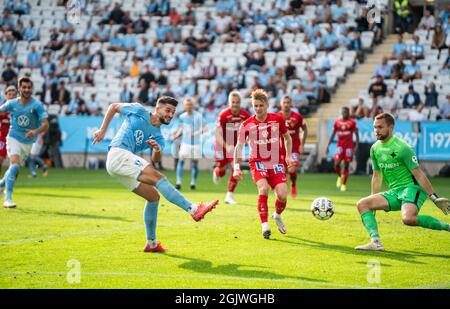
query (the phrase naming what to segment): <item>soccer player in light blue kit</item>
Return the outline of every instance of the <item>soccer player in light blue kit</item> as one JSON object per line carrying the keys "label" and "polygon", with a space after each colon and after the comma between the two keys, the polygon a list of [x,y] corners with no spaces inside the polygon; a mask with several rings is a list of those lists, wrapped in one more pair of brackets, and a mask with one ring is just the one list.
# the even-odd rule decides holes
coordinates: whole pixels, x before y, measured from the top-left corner
{"label": "soccer player in light blue kit", "polygon": [[10,130],[7,137],[7,151],[10,163],[8,170],[0,181],[0,189],[2,194],[5,187],[6,193],[4,204],[4,208],[13,208],[17,206],[12,200],[12,194],[15,182],[17,178],[20,166],[23,160],[27,157],[31,150],[33,144],[37,139],[38,135],[48,130],[49,126],[47,113],[42,103],[32,96],[33,84],[31,80],[27,77],[21,77],[18,82],[19,97],[8,101],[0,107],[0,112],[10,112],[11,118],[11,123]]}
{"label": "soccer player in light blue kit", "polygon": [[198,172],[198,160],[202,158],[201,135],[203,131],[202,124],[202,115],[194,110],[195,106],[191,98],[187,98],[183,103],[185,112],[180,115],[180,128],[175,134],[173,138],[175,140],[181,137],[181,143],[178,155],[179,160],[176,169],[176,188],[181,189],[182,180],[184,171],[184,163],[186,159],[191,159],[191,180],[190,189],[195,191]]}
{"label": "soccer player in light blue kit", "polygon": [[144,221],[146,229],[147,243],[143,252],[162,252],[166,251],[156,239],[156,228],[159,199],[158,191],[169,201],[191,214],[195,221],[199,221],[218,204],[217,199],[208,204],[201,203],[196,205],[189,201],[174,188],[172,184],[147,161],[135,154],[150,148],[153,163],[161,161],[161,151],[164,146],[164,140],[159,126],[169,124],[174,115],[178,101],[171,97],[163,96],[158,99],[154,113],[149,113],[140,103],[115,103],[110,105],[103,121],[101,128],[94,133],[94,144],[103,140],[109,124],[116,113],[120,113],[125,119],[109,146],[106,165],[107,170],[110,175],[116,178],[133,192],[147,200],[144,210]]}

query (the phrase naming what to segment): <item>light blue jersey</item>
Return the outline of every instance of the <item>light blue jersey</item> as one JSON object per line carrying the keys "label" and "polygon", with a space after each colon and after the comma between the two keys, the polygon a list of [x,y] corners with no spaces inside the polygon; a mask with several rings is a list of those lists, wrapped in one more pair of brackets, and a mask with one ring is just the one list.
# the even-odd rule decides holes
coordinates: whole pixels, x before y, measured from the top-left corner
{"label": "light blue jersey", "polygon": [[[203,119],[201,114],[195,111],[194,110],[190,116],[185,112],[181,114],[179,118],[180,120],[180,125],[182,126],[183,130],[182,138],[181,143],[191,145],[200,145],[200,140],[202,128],[202,123]],[[199,133],[194,136],[191,135],[192,132],[196,132]]]}
{"label": "light blue jersey", "polygon": [[152,148],[145,142],[153,138],[163,148],[165,144],[160,128],[152,125],[150,121],[151,114],[139,103],[123,103],[120,107],[120,114],[126,117],[120,128],[108,147],[116,147],[127,150],[135,154],[143,151]]}
{"label": "light blue jersey", "polygon": [[47,119],[48,115],[42,103],[34,97],[32,97],[30,102],[25,105],[21,104],[18,98],[9,100],[0,107],[0,112],[10,112],[11,121],[10,128],[8,135],[9,136],[24,144],[33,144],[37,140],[38,136],[31,138],[27,138],[26,134],[29,130],[33,130],[40,127],[42,123],[42,119]]}

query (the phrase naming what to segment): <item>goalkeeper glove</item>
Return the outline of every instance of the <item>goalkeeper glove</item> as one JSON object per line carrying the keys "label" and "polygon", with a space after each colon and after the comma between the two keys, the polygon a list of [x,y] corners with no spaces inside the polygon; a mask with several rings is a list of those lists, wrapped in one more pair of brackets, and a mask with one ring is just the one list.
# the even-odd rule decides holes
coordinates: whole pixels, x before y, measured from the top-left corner
{"label": "goalkeeper glove", "polygon": [[435,193],[432,194],[428,196],[438,208],[446,215],[450,214],[450,200],[446,198],[441,197],[441,198]]}

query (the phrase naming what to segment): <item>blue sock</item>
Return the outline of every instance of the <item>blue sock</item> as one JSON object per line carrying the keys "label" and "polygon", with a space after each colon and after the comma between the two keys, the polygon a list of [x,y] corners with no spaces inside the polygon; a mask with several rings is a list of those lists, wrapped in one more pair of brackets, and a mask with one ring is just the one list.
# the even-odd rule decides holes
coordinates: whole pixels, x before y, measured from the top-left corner
{"label": "blue sock", "polygon": [[45,169],[47,167],[43,159],[38,156],[37,155],[34,159],[35,162],[43,169]]}
{"label": "blue sock", "polygon": [[6,186],[6,193],[5,200],[11,200],[14,186],[19,170],[20,166],[16,163],[17,164],[12,164],[5,175],[6,181],[5,180]]}
{"label": "blue sock", "polygon": [[178,206],[184,210],[190,213],[192,213],[193,207],[192,208],[192,203],[190,202],[177,190],[174,187],[167,179],[168,178],[162,178],[157,182],[155,186],[160,193],[170,202]]}
{"label": "blue sock", "polygon": [[156,240],[156,232],[157,220],[158,208],[159,200],[152,202],[147,201],[144,210],[144,220],[146,231],[146,237],[147,241]]}
{"label": "blue sock", "polygon": [[35,175],[36,173],[36,159],[38,158],[32,157],[30,155],[29,160],[29,168],[32,175]]}
{"label": "blue sock", "polygon": [[191,166],[192,171],[191,178],[191,185],[195,185],[196,183],[197,178],[198,174],[198,162],[197,160],[193,160],[192,163],[192,168]]}
{"label": "blue sock", "polygon": [[181,184],[182,183],[182,179],[184,171],[184,160],[179,159],[178,162],[176,169],[176,182],[177,184]]}

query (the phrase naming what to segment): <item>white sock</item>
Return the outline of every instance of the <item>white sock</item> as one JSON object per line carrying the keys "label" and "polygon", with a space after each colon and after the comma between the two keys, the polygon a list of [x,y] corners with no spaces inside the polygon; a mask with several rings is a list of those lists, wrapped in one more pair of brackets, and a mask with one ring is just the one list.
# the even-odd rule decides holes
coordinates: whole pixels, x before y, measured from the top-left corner
{"label": "white sock", "polygon": [[229,197],[233,197],[233,192],[227,192],[226,196]]}
{"label": "white sock", "polygon": [[190,209],[189,208],[188,213],[192,215],[193,214],[194,214],[197,209],[197,205],[191,204]]}
{"label": "white sock", "polygon": [[270,230],[270,227],[268,222],[264,222],[263,224],[262,222],[262,229],[263,231]]}
{"label": "white sock", "polygon": [[281,217],[281,215],[276,213],[277,212],[274,212],[272,217],[275,219],[276,218]]}
{"label": "white sock", "polygon": [[157,241],[155,240],[148,240],[148,244],[149,244],[151,248],[156,248],[157,246]]}

